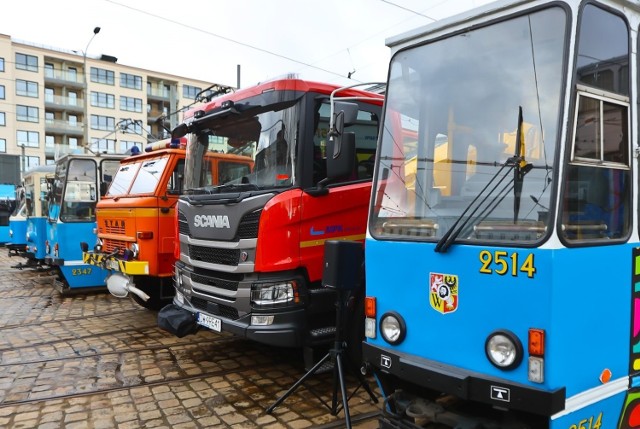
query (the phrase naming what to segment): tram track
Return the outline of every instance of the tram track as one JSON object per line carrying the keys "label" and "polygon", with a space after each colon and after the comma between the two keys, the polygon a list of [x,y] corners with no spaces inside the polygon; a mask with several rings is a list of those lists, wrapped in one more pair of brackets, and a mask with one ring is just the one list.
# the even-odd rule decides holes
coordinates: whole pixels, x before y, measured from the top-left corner
{"label": "tram track", "polygon": [[[154,346],[142,345],[136,348],[122,349],[100,352],[92,348],[89,350],[94,350],[94,353],[84,354],[80,354],[76,353],[65,356],[60,356],[36,360],[21,360],[17,362],[0,363],[0,368],[4,368],[12,366],[35,365],[53,362],[83,358],[101,357],[111,355],[119,355],[139,352],[156,351],[166,349],[168,350],[189,345],[193,345],[197,346],[212,343],[212,341],[206,341],[192,342],[186,341],[183,343],[174,343],[170,345],[160,345]],[[233,337],[226,337],[219,341],[215,341],[215,345],[222,345],[233,341]],[[65,342],[63,340],[57,342]],[[25,349],[30,347],[24,347]]]}
{"label": "tram track", "polygon": [[37,322],[26,323],[22,324],[18,323],[10,325],[4,325],[0,326],[0,333],[4,330],[13,330],[17,328],[41,327],[46,324],[63,324],[68,322],[81,321],[86,321],[91,318],[98,318],[103,319],[106,317],[116,316],[125,314],[130,315],[133,313],[138,313],[140,314],[150,312],[146,309],[132,309],[130,310],[125,310],[114,312],[96,313],[87,315],[71,317],[59,320],[49,320]]}

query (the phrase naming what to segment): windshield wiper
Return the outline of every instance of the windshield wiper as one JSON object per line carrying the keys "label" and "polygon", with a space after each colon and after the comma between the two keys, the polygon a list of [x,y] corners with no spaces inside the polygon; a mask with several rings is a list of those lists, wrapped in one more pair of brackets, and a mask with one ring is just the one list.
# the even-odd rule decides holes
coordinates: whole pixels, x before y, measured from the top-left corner
{"label": "windshield wiper", "polygon": [[241,184],[226,184],[214,186],[210,186],[199,188],[188,189],[184,191],[185,194],[190,195],[215,194],[218,194],[226,192],[240,192],[260,190],[256,184],[250,183],[243,183]]}
{"label": "windshield wiper", "polygon": [[[526,162],[523,154],[524,152],[523,120],[522,107],[519,105],[519,110],[518,123],[516,133],[516,140],[515,155],[507,160],[466,208],[459,217],[438,242],[434,250],[440,253],[444,253],[448,248],[463,231],[468,230],[467,226],[470,224],[475,224],[478,219],[483,220],[498,207],[512,189],[514,193],[514,225],[517,221],[519,212],[522,187],[525,175],[533,168],[532,164]],[[502,176],[496,184],[486,194],[484,193],[506,167],[514,167],[514,177],[489,201],[490,197],[507,177],[508,169]],[[484,207],[480,213],[476,217],[476,213],[483,207]],[[473,208],[472,212],[465,218],[466,214]],[[475,204],[482,196],[482,200]]]}
{"label": "windshield wiper", "polygon": [[[507,178],[508,170],[501,176],[500,175],[506,167],[510,167],[514,165],[513,158],[509,158],[491,178],[483,188],[469,204],[455,222],[446,232],[438,242],[434,250],[437,252],[444,253],[450,245],[457,237],[477,212],[485,203],[488,199],[504,181]],[[512,179],[498,194],[499,195],[490,201],[495,202],[496,198],[501,194],[505,188],[511,184]],[[488,192],[486,192],[492,184],[499,177],[498,181],[494,184]],[[476,203],[481,197],[482,199],[476,206]],[[470,214],[466,216],[470,210],[472,210]]]}

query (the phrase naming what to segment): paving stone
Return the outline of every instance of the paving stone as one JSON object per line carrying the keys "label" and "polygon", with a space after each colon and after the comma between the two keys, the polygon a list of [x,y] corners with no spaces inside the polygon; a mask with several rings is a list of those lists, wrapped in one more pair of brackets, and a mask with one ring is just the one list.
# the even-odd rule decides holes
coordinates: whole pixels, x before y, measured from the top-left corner
{"label": "paving stone", "polygon": [[[185,429],[195,428],[234,429],[303,429],[322,425],[343,428],[342,414],[333,417],[324,405],[310,393],[309,389],[319,392],[325,401],[331,401],[332,381],[330,373],[315,376],[288,397],[270,415],[265,412],[303,374],[301,353],[273,348],[230,336],[205,330],[183,338],[173,336],[157,328],[157,314],[142,308],[129,299],[118,299],[106,293],[81,294],[63,297],[34,271],[10,269],[13,264],[0,247],[0,341],[0,427],[53,429],[63,427],[67,429],[158,428]],[[380,404],[371,404],[366,393],[360,390],[350,402],[351,415],[372,415],[379,411]],[[357,429],[373,429],[377,426],[374,418],[352,425]]]}

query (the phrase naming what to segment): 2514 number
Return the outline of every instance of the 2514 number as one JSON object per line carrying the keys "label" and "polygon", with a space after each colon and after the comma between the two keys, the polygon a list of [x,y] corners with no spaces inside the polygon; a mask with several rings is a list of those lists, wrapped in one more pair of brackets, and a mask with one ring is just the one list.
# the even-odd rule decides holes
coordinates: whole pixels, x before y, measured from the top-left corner
{"label": "2514 number", "polygon": [[583,419],[577,424],[572,424],[568,429],[600,429],[602,422],[602,413],[598,413],[600,414],[596,416],[592,416],[587,419]]}
{"label": "2514 number", "polygon": [[510,254],[505,251],[497,251],[491,252],[487,250],[480,251],[479,257],[481,264],[480,273],[487,274],[494,274],[503,275],[510,274],[515,277],[524,272],[528,278],[533,278],[536,272],[533,254],[529,254],[521,261],[521,255],[515,252]]}

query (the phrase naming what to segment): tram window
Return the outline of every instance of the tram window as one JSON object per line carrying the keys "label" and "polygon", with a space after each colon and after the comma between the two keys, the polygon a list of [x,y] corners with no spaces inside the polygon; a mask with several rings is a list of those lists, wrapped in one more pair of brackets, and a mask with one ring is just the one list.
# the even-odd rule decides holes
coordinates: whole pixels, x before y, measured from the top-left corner
{"label": "tram window", "polygon": [[619,94],[629,95],[629,37],[627,25],[622,18],[589,3],[583,10],[580,28],[580,37],[578,46],[577,73],[578,82]]}
{"label": "tram window", "polygon": [[610,99],[606,99],[601,92],[597,97],[589,92],[589,88],[579,87],[577,109],[574,128],[575,135],[571,158],[565,178],[564,200],[562,218],[562,233],[564,238],[571,241],[580,240],[624,239],[628,235],[630,224],[630,178],[629,107],[626,98],[609,94]]}

